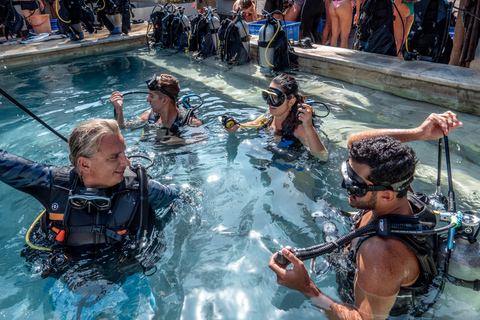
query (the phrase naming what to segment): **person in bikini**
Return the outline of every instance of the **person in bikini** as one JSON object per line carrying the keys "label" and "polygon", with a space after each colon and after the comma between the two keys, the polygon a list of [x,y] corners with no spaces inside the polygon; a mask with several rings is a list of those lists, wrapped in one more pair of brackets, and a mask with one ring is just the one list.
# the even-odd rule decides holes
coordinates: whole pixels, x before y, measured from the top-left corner
{"label": "person in bikini", "polygon": [[[328,9],[331,20],[332,36],[330,41],[330,45],[334,47],[338,46],[337,45],[339,35],[341,39],[340,47],[344,48],[348,48],[348,39],[350,32],[352,24],[352,16],[354,7],[360,8],[361,2],[360,0],[355,0],[355,2],[350,0],[332,0],[330,5]],[[354,26],[356,25],[359,17],[360,10],[357,11],[353,19]]]}

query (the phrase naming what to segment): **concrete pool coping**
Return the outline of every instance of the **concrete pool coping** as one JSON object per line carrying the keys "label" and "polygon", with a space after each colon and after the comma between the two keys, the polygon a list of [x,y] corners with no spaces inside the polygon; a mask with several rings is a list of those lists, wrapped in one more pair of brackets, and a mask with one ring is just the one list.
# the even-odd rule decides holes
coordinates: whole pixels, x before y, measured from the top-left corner
{"label": "concrete pool coping", "polygon": [[[299,69],[307,72],[390,93],[404,98],[426,102],[469,114],[480,116],[480,70],[466,68],[433,63],[424,61],[406,61],[400,58],[362,52],[348,49],[336,48],[328,46],[315,46],[315,49],[305,49],[294,47],[299,57]],[[129,35],[110,35],[106,28],[90,35],[86,33],[84,41],[72,42],[68,38],[37,43],[21,44],[17,42],[0,45],[0,67],[4,70],[9,67],[22,66],[37,62],[44,62],[55,61],[61,58],[72,58],[80,56],[106,53],[146,45],[147,41],[146,35],[147,23],[133,25]],[[257,36],[252,36],[251,47],[251,55],[255,62],[257,49]]]}

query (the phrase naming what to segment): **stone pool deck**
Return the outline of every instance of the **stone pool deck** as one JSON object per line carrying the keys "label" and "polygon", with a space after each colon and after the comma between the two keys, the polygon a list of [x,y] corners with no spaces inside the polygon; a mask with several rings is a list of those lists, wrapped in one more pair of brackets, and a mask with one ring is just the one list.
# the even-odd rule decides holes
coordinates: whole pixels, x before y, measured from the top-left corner
{"label": "stone pool deck", "polygon": [[[386,56],[327,46],[315,46],[315,49],[307,49],[295,48],[299,56],[299,66],[300,70],[359,85],[372,89],[387,92],[405,98],[434,104],[469,114],[480,116],[480,70],[438,64],[422,61],[405,61],[400,58]],[[37,62],[47,62],[65,58],[106,53],[146,45],[147,41],[146,35],[147,23],[133,25],[129,35],[111,35],[105,29],[91,35],[86,34],[84,41],[72,42],[68,38],[37,43],[23,44],[13,42],[0,45],[0,67],[3,69],[16,66],[27,65]],[[257,50],[257,36],[252,36],[251,47],[251,56],[255,57]]]}

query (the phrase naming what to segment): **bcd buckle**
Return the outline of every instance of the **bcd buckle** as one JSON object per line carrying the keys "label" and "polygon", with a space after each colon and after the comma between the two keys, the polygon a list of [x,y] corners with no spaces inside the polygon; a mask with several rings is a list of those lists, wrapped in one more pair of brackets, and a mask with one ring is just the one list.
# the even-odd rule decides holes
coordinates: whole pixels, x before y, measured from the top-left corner
{"label": "bcd buckle", "polygon": [[93,225],[91,229],[91,233],[100,233],[104,234],[105,232],[105,227],[103,226],[99,226]]}

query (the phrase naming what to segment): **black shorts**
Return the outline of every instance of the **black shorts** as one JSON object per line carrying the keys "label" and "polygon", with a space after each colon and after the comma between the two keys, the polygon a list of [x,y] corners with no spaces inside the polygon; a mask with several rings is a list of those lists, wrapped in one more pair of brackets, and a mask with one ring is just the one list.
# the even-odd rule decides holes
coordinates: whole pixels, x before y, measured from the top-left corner
{"label": "black shorts", "polygon": [[36,1],[32,0],[34,1],[19,1],[22,10],[27,10],[34,11],[39,8],[36,2]]}

